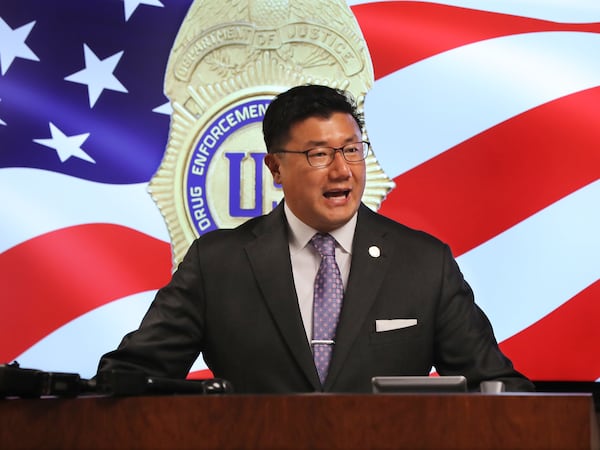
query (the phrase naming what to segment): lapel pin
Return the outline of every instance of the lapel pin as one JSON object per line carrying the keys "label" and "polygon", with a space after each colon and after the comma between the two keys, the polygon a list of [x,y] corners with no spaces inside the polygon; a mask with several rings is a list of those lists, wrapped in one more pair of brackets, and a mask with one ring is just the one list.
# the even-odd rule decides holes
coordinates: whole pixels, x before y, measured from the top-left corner
{"label": "lapel pin", "polygon": [[370,256],[374,258],[378,258],[381,254],[381,253],[380,249],[376,246],[370,246],[368,250]]}

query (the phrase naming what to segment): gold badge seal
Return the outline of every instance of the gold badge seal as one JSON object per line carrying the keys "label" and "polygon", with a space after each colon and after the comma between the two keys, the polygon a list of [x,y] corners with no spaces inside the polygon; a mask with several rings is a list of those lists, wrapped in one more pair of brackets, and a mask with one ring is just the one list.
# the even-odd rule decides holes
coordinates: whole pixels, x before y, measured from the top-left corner
{"label": "gold badge seal", "polygon": [[[365,42],[355,18],[344,0],[195,0],[182,24],[172,49],[166,73],[165,89],[173,109],[167,148],[158,171],[150,181],[149,190],[166,221],[171,239],[175,266],[180,262],[192,241],[200,235],[213,229],[234,227],[255,216],[270,212],[282,197],[282,193],[263,163],[265,149],[260,125],[266,108],[274,96],[298,84],[315,83],[348,90],[353,93],[362,111],[365,96],[373,83],[373,71]],[[367,160],[367,179],[363,202],[376,210],[385,196],[394,185],[371,153]]]}

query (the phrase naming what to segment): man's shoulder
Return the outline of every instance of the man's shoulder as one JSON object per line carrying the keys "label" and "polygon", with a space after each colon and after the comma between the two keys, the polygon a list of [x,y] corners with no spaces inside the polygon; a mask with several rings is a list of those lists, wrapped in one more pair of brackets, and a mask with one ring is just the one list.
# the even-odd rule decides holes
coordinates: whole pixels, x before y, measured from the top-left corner
{"label": "man's shoulder", "polygon": [[272,233],[285,227],[285,224],[279,211],[274,210],[270,213],[250,218],[234,228],[221,228],[213,230],[202,235],[195,240],[193,245],[202,246],[236,246],[255,239],[257,236],[266,232]]}
{"label": "man's shoulder", "polygon": [[359,212],[359,220],[358,225],[365,228],[371,233],[380,233],[403,240],[437,246],[445,246],[446,244],[437,237],[425,231],[413,228],[386,216],[363,205]]}

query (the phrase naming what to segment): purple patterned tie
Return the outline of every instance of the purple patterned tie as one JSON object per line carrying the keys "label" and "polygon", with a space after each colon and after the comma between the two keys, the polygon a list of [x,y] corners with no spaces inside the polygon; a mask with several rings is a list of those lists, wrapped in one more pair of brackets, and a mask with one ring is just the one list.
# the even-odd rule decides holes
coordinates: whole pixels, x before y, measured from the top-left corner
{"label": "purple patterned tie", "polygon": [[315,234],[310,242],[320,254],[322,258],[318,272],[315,280],[314,291],[313,318],[313,334],[312,345],[315,364],[322,384],[325,382],[333,349],[335,334],[344,293],[341,275],[335,259],[335,240],[330,234]]}

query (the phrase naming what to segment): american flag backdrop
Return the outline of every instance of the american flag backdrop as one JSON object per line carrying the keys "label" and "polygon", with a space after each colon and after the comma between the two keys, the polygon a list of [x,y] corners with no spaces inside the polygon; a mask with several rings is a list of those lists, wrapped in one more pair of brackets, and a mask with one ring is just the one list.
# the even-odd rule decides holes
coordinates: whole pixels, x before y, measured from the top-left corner
{"label": "american flag backdrop", "polygon": [[[534,380],[600,380],[600,107],[600,4],[596,0],[514,1],[455,0],[442,3],[405,1],[349,2],[368,44],[376,79],[365,103],[366,125],[379,163],[396,184],[381,205],[380,212],[412,227],[423,229],[449,243],[480,305],[489,316],[502,347],[519,369]],[[146,187],[159,165],[167,142],[171,109],[163,92],[163,77],[172,42],[192,0],[1,0],[0,17],[0,363],[18,360],[23,367],[78,373],[91,378],[101,355],[117,346],[122,336],[136,327],[158,288],[168,281],[171,271],[171,251],[166,226]],[[198,360],[192,371],[203,374],[204,364]]]}

